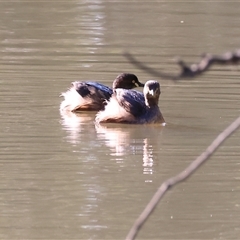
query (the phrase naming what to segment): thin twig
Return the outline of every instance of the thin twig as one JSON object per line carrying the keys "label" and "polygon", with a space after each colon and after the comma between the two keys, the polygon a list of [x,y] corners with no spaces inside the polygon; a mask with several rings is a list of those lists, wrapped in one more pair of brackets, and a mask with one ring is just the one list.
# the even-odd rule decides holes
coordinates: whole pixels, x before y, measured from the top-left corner
{"label": "thin twig", "polygon": [[230,124],[224,131],[220,133],[217,137],[207,148],[203,153],[199,156],[184,170],[177,175],[163,182],[146,207],[139,217],[135,222],[129,232],[126,238],[128,240],[136,239],[135,238],[140,229],[144,223],[153,211],[157,205],[160,200],[164,195],[167,191],[171,187],[177,184],[191,176],[205,161],[209,159],[209,158],[219,147],[224,141],[240,127],[240,117],[238,117],[235,121]]}
{"label": "thin twig", "polygon": [[240,49],[238,49],[232,52],[227,52],[219,56],[215,56],[210,54],[204,54],[199,62],[200,63],[192,64],[189,66],[182,60],[178,60],[178,64],[180,67],[180,73],[176,75],[167,74],[162,72],[158,70],[156,70],[150,67],[136,59],[134,56],[127,52],[124,53],[124,55],[132,64],[156,77],[159,77],[165,80],[179,80],[185,78],[189,78],[197,76],[208,70],[212,65],[218,65],[235,64],[239,62],[240,62]]}

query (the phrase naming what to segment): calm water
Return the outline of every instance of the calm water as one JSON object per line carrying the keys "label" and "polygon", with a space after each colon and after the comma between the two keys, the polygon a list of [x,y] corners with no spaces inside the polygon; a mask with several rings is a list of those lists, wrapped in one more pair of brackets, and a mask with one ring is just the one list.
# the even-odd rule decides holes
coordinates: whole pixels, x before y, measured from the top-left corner
{"label": "calm water", "polygon": [[[161,83],[162,93],[160,100],[161,110],[167,122],[167,126],[94,125],[94,113],[71,114],[63,117],[59,112],[60,99],[59,94],[67,89],[74,80],[97,80],[110,86],[114,78],[121,72],[133,72],[144,82],[154,77],[139,69],[128,61],[122,54],[127,51],[152,68],[170,73],[179,73],[175,60],[178,55],[188,62],[197,62],[203,51],[218,54],[239,48],[240,3],[209,2],[193,3],[186,2],[140,1],[72,1],[1,1],[0,6],[0,105],[1,109],[0,128],[1,132],[0,151],[0,239],[124,239],[133,223],[162,182],[182,170],[211,143],[214,138],[239,115],[240,94],[239,71],[237,66],[217,66],[207,73],[193,80],[186,80],[176,83],[162,79],[156,79]],[[165,197],[138,235],[138,239],[238,239],[240,235],[239,221],[240,217],[240,134],[238,130],[220,149],[192,178],[172,189]]]}

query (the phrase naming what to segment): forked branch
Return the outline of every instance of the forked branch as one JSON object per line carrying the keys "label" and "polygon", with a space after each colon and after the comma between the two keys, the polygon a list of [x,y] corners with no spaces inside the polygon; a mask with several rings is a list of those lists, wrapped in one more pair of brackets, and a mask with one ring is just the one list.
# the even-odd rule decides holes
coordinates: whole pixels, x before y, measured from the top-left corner
{"label": "forked branch", "polygon": [[201,74],[206,71],[213,65],[217,65],[234,64],[239,63],[240,59],[240,49],[237,50],[232,52],[228,52],[218,56],[216,56],[209,54],[204,54],[201,59],[199,63],[189,65],[189,66],[182,60],[178,60],[178,64],[180,67],[180,73],[177,75],[173,75],[164,73],[160,71],[156,70],[137,60],[134,56],[129,53],[124,53],[124,55],[129,61],[130,62],[139,68],[147,72],[156,77],[159,77],[163,79],[170,80],[181,80],[179,79],[194,77]]}

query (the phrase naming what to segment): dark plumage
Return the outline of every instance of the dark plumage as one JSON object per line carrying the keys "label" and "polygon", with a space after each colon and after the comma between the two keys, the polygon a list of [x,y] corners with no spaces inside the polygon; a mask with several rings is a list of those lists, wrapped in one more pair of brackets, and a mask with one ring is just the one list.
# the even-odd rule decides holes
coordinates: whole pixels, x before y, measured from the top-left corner
{"label": "dark plumage", "polygon": [[158,106],[158,103],[160,95],[160,84],[156,81],[150,80],[145,83],[143,93],[134,90],[116,89],[114,91],[114,93],[106,105],[104,110],[99,112],[96,117],[96,122],[99,123],[103,122],[122,123],[133,123],[137,124],[158,123],[165,125],[165,121],[162,115]]}
{"label": "dark plumage", "polygon": [[[61,94],[64,98],[60,106],[60,111],[70,111],[75,112],[73,111],[90,110],[100,110],[104,109],[105,103],[107,99],[108,101],[113,93],[112,89],[104,85],[97,82],[82,82],[76,81],[72,83],[71,88],[67,91]],[[113,89],[122,88],[127,89],[131,89],[139,86],[143,88],[144,84],[140,83],[138,79],[134,74],[127,73],[123,73],[118,75],[116,79],[114,80],[113,85]]]}

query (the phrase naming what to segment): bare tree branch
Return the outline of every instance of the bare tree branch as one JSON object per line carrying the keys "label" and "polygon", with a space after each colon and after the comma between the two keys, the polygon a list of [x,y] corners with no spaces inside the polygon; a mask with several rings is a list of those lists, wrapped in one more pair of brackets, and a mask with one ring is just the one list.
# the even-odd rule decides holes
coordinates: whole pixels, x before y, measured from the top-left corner
{"label": "bare tree branch", "polygon": [[240,62],[240,49],[237,50],[232,52],[228,52],[223,54],[219,56],[215,56],[210,54],[204,54],[201,59],[199,63],[188,66],[183,60],[179,60],[178,63],[181,69],[180,73],[177,75],[173,75],[164,73],[160,71],[155,70],[152,68],[137,60],[134,56],[129,53],[124,53],[124,55],[129,61],[130,62],[139,68],[147,72],[156,77],[159,77],[163,79],[170,80],[179,80],[183,78],[189,78],[194,77],[201,74],[209,69],[212,65],[216,65],[235,64],[239,62]]}
{"label": "bare tree branch", "polygon": [[146,207],[137,220],[136,220],[128,234],[126,238],[127,240],[131,240],[134,239],[142,226],[147,219],[154,210],[160,200],[164,195],[167,191],[171,187],[185,180],[189,177],[213,154],[224,141],[240,127],[240,117],[238,117],[235,121],[230,124],[223,132],[219,134],[215,140],[211,143],[203,153],[199,156],[184,170],[177,175],[163,182]]}

